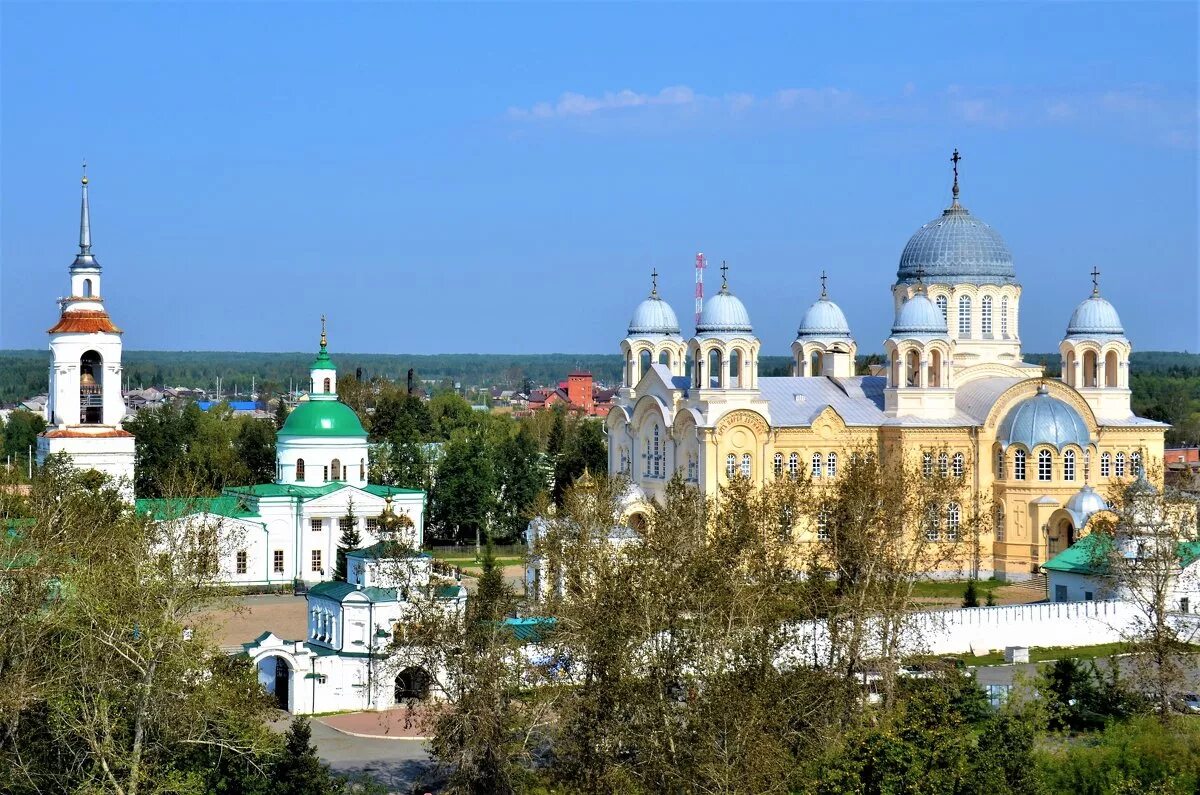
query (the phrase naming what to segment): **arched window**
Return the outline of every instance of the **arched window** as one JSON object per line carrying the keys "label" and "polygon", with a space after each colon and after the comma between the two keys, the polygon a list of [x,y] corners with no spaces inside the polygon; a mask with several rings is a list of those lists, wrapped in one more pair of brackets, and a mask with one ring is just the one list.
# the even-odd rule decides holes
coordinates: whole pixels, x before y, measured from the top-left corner
{"label": "arched window", "polygon": [[793,451],[789,456],[788,461],[788,468],[789,476],[792,480],[796,480],[798,478],[799,468],[799,454]]}
{"label": "arched window", "polygon": [[1076,453],[1072,450],[1067,450],[1063,455],[1063,477],[1065,481],[1075,481],[1076,457]]}
{"label": "arched window", "polygon": [[941,452],[938,457],[938,472],[941,477],[947,477],[949,473],[949,458],[947,452]]}
{"label": "arched window", "polygon": [[669,351],[665,350],[660,352],[659,357],[659,363],[669,368],[671,367],[671,355]]}
{"label": "arched window", "polygon": [[639,371],[636,377],[639,380],[644,377],[649,372],[652,361],[652,356],[650,350],[642,350],[639,355]]}
{"label": "arched window", "polygon": [[1097,387],[1098,367],[1097,352],[1088,349],[1083,356],[1083,387]]}
{"label": "arched window", "polygon": [[776,478],[781,477],[783,470],[783,461],[784,461],[782,453],[774,453],[773,466],[773,471]]}
{"label": "arched window", "polygon": [[1007,339],[1009,334],[1009,329],[1008,325],[1009,321],[1008,316],[1008,298],[1006,296],[1001,298],[1000,319],[1000,331],[1001,337]]}
{"label": "arched window", "polygon": [[957,478],[962,478],[964,474],[965,464],[965,456],[960,452],[954,454],[952,461],[952,475]]}
{"label": "arched window", "polygon": [[821,453],[813,453],[811,460],[811,476],[814,478],[820,478],[822,475],[822,465],[823,459]]}
{"label": "arched window", "polygon": [[336,458],[331,461],[330,467],[331,471],[331,478],[334,482],[342,479],[341,464],[339,459]]}
{"label": "arched window", "polygon": [[331,379],[327,377],[323,381],[323,393],[327,394],[331,393]]}
{"label": "arched window", "polygon": [[83,297],[92,297],[93,291],[92,279],[83,279]]}
{"label": "arched window", "polygon": [[698,460],[697,455],[694,453],[689,455],[688,464],[688,480],[695,483],[698,479]]}
{"label": "arched window", "polygon": [[662,450],[659,425],[655,424],[653,428],[653,440],[652,444],[653,456],[653,476],[657,478],[662,477]]}
{"label": "arched window", "polygon": [[935,302],[937,307],[941,313],[944,321],[948,322],[948,301],[946,295],[938,295]]}
{"label": "arched window", "polygon": [[743,453],[741,460],[741,473],[744,477],[749,478],[752,471],[751,466],[751,455],[748,453]]}
{"label": "arched window", "polygon": [[931,477],[933,473],[933,457],[931,453],[927,452],[922,455],[922,475],[925,477]]}
{"label": "arched window", "polygon": [[926,528],[926,540],[933,542],[939,541],[940,536],[940,526],[941,524],[940,513],[936,505],[929,505],[926,510],[926,516],[925,520]]}
{"label": "arched window", "polygon": [[729,378],[728,385],[732,388],[741,387],[742,354],[740,350],[736,349],[731,352],[729,360]]}
{"label": "arched window", "polygon": [[737,470],[737,456],[733,453],[728,453],[727,458],[726,473],[728,478],[733,478]]}
{"label": "arched window", "polygon": [[1005,454],[1003,449],[998,447],[996,453],[997,451],[996,475],[997,479],[1003,480],[1006,476]]}
{"label": "arched window", "polygon": [[836,477],[838,460],[837,454],[830,452],[826,458],[826,475],[831,478]]}
{"label": "arched window", "polygon": [[906,366],[906,385],[910,387],[915,387],[920,385],[920,357],[918,351],[914,350],[910,350],[905,356]]}
{"label": "arched window", "polygon": [[1052,457],[1050,451],[1042,449],[1038,455],[1038,481],[1050,481],[1052,477]]}
{"label": "arched window", "polygon": [[1141,462],[1141,453],[1137,451],[1130,454],[1130,474],[1134,476],[1140,475],[1142,471]]}
{"label": "arched window", "polygon": [[942,357],[941,351],[935,348],[931,351],[930,355],[927,379],[928,386],[936,388],[941,386],[941,381]]}
{"label": "arched window", "polygon": [[960,297],[958,304],[958,334],[959,338],[968,339],[971,335],[971,304],[969,296],[964,295]]}
{"label": "arched window", "polygon": [[1120,452],[1116,454],[1115,461],[1115,477],[1125,477],[1125,465],[1126,457],[1124,452]]}
{"label": "arched window", "polygon": [[830,515],[827,508],[821,507],[818,511],[817,515],[816,530],[817,541],[826,541],[830,540],[830,530],[829,525]]}
{"label": "arched window", "polygon": [[1026,454],[1024,450],[1019,449],[1014,452],[1014,480],[1024,481],[1026,478]]}
{"label": "arched window", "polygon": [[296,460],[296,480],[300,482],[305,481],[305,463],[304,459],[300,458]]}
{"label": "arched window", "polygon": [[1090,481],[1090,449],[1085,449],[1083,453],[1083,478],[1085,483]]}
{"label": "arched window", "polygon": [[626,361],[625,386],[634,386],[633,358],[631,353],[627,358]]}
{"label": "arched window", "polygon": [[1101,455],[1100,464],[1100,477],[1107,478],[1111,476],[1111,453],[1105,452]]}
{"label": "arched window", "polygon": [[720,386],[721,372],[721,361],[720,352],[714,348],[709,355],[709,378],[710,386],[716,388]]}
{"label": "arched window", "polygon": [[1105,386],[1113,388],[1118,387],[1118,376],[1119,372],[1118,355],[1115,350],[1110,350],[1105,357]]}
{"label": "arched window", "polygon": [[950,541],[956,541],[958,537],[961,520],[961,507],[956,503],[952,502],[948,504],[947,512],[946,539]]}
{"label": "arched window", "polygon": [[981,309],[981,334],[986,338],[990,337],[992,333],[992,318],[993,300],[991,296],[985,295],[982,300]]}

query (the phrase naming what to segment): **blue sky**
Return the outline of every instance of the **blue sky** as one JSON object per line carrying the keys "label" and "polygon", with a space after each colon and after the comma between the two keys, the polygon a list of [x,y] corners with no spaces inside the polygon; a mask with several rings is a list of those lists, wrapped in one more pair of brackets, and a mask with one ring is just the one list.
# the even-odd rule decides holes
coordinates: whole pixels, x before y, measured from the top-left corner
{"label": "blue sky", "polygon": [[263,3],[0,5],[0,347],[43,347],[77,238],[79,161],[89,159],[95,253],[104,267],[106,305],[133,349],[305,350],[313,347],[325,311],[334,349],[358,352],[614,352],[652,269],[690,332],[694,252],[729,261],[731,286],[747,305],[766,354],[785,354],[824,268],[863,352],[880,351],[892,318],[889,289],[904,242],[949,202],[951,149],[962,150],[962,203],[1005,235],[1023,285],[1022,336],[1026,351],[1055,350],[1073,305],[1088,294],[1094,264],[1137,349],[1197,350],[1197,12],[1194,3],[1142,4],[454,5]]}

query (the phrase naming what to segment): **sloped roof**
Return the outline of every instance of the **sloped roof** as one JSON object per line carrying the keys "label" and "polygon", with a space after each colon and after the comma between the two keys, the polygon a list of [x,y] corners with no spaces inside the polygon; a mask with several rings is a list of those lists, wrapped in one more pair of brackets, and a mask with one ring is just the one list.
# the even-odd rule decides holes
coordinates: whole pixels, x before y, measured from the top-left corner
{"label": "sloped roof", "polygon": [[138,513],[151,516],[156,521],[168,520],[205,512],[229,518],[242,519],[260,519],[260,515],[246,504],[245,500],[235,495],[224,494],[214,497],[137,499],[134,505]]}
{"label": "sloped roof", "polygon": [[[1101,575],[1109,572],[1105,557],[1112,549],[1112,537],[1103,534],[1093,533],[1084,537],[1042,565],[1042,569],[1066,573],[1090,575]],[[1181,568],[1185,568],[1200,558],[1200,541],[1181,542],[1176,548]]]}
{"label": "sloped roof", "polygon": [[340,581],[328,581],[319,583],[311,587],[308,592],[311,595],[330,599],[341,603],[353,594],[357,594],[372,602],[397,601],[397,589],[372,587],[359,588],[355,585]]}
{"label": "sloped roof", "polygon": [[772,424],[777,427],[807,427],[827,407],[832,407],[849,426],[880,426],[888,419],[883,410],[883,390],[887,379],[875,376],[856,376],[849,378],[809,377],[765,377],[759,379],[760,393],[768,403]]}
{"label": "sloped roof", "polygon": [[429,554],[415,550],[401,543],[393,541],[380,541],[369,546],[347,551],[347,557],[353,556],[368,559],[384,559],[402,557],[416,557],[429,558]]}

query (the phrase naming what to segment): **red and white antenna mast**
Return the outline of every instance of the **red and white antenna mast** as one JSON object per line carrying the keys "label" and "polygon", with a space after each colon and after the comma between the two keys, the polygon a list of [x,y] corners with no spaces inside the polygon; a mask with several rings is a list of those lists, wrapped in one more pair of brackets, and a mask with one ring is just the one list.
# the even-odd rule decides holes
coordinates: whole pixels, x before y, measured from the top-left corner
{"label": "red and white antenna mast", "polygon": [[703,273],[706,266],[706,260],[703,253],[697,253],[695,259],[695,324],[699,324],[703,306]]}

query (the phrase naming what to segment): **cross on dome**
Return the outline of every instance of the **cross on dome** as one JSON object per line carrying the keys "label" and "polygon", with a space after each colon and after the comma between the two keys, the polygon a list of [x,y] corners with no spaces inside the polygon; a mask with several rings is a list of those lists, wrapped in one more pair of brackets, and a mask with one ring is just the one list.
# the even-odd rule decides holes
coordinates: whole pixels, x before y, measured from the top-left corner
{"label": "cross on dome", "polygon": [[326,321],[326,316],[323,312],[321,316],[321,329],[320,346],[323,351],[327,346]]}
{"label": "cross on dome", "polygon": [[724,290],[728,288],[727,277],[728,265],[723,259],[720,270],[722,274],[722,289]]}
{"label": "cross on dome", "polygon": [[1093,287],[1092,296],[1099,296],[1099,287],[1098,287],[1100,272],[1098,268],[1094,266],[1091,272]]}
{"label": "cross on dome", "polygon": [[959,195],[958,174],[958,162],[962,159],[957,148],[954,148],[951,160],[953,167],[953,183],[952,194],[954,200],[956,203]]}
{"label": "cross on dome", "polygon": [[657,296],[657,278],[658,276],[656,268],[652,270],[652,287],[651,296]]}
{"label": "cross on dome", "polygon": [[822,270],[820,278],[821,286],[821,298],[826,300],[827,296],[827,276],[825,270]]}

